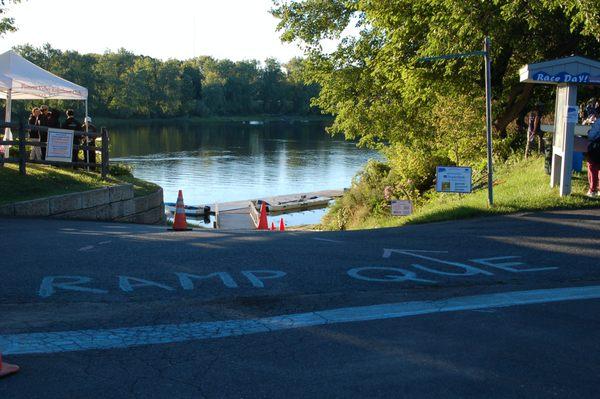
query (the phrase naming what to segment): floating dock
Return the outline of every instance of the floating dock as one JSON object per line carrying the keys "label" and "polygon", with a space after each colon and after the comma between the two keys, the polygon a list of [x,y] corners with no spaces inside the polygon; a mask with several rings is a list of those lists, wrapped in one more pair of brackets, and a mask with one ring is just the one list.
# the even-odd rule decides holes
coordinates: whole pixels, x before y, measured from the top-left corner
{"label": "floating dock", "polygon": [[[255,229],[258,221],[258,214],[252,203],[259,199],[248,200],[220,203],[214,204],[210,209],[214,209],[215,215],[216,228],[226,230],[250,230]],[[291,201],[302,196],[311,197],[328,197],[334,199],[342,196],[344,190],[324,190],[312,192],[259,198],[270,203],[275,203]]]}

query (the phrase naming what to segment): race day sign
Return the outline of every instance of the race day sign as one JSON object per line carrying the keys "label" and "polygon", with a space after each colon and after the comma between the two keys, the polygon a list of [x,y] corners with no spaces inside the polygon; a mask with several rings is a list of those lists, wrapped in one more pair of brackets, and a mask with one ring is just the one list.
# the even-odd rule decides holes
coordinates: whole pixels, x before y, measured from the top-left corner
{"label": "race day sign", "polygon": [[438,166],[436,173],[437,178],[436,183],[436,192],[462,193],[470,193],[472,190],[472,169],[469,167],[458,167]]}
{"label": "race day sign", "polygon": [[556,83],[573,83],[577,84],[588,83],[596,83],[600,82],[600,76],[592,76],[588,73],[583,73],[575,75],[569,73],[564,71],[560,72],[556,74],[550,74],[542,71],[534,74],[533,80],[541,82]]}
{"label": "race day sign", "polygon": [[50,161],[65,162],[71,162],[72,158],[74,131],[71,130],[48,128],[48,138],[47,145],[46,160]]}

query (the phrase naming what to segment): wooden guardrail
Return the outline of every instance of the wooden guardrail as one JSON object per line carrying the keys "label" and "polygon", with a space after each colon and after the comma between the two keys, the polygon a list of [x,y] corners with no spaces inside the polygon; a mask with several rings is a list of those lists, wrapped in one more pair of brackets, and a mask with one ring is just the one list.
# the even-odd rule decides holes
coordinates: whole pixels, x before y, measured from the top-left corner
{"label": "wooden guardrail", "polygon": [[102,178],[106,178],[108,175],[109,159],[108,136],[108,130],[103,127],[100,132],[81,132],[75,131],[75,136],[86,137],[95,141],[99,136],[101,139],[101,146],[89,145],[73,145],[73,150],[83,150],[86,156],[87,161],[79,162],[65,162],[42,160],[30,160],[26,152],[26,146],[41,147],[47,147],[47,143],[36,141],[27,140],[26,133],[29,131],[47,132],[49,128],[45,126],[30,125],[19,122],[0,122],[0,129],[11,128],[13,135],[13,140],[0,140],[0,146],[5,145],[18,146],[18,157],[10,157],[10,154],[5,154],[5,158],[0,158],[0,162],[19,164],[19,170],[22,175],[26,175],[26,167],[27,163],[34,164],[41,164],[59,166],[76,166],[94,168],[99,167],[94,155],[93,159],[87,159],[88,151],[100,152],[101,156],[101,161],[100,165]]}

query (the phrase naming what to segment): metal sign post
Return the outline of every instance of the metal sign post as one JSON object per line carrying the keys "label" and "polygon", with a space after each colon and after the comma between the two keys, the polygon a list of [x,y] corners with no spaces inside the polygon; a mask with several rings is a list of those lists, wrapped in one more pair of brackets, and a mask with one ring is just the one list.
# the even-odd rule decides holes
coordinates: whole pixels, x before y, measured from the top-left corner
{"label": "metal sign post", "polygon": [[486,124],[487,146],[488,174],[488,205],[493,206],[493,168],[492,161],[493,163],[492,154],[492,125],[491,102],[491,58],[490,51],[491,45],[489,37],[486,37],[484,44],[485,76],[486,94]]}
{"label": "metal sign post", "polygon": [[445,59],[449,59],[464,58],[476,56],[483,56],[485,65],[485,81],[486,103],[486,126],[487,148],[488,187],[488,205],[493,206],[494,199],[493,196],[493,167],[492,144],[492,123],[491,100],[491,42],[489,37],[486,37],[484,41],[484,50],[465,53],[450,54],[430,57],[421,58],[420,61],[424,61],[426,62]]}

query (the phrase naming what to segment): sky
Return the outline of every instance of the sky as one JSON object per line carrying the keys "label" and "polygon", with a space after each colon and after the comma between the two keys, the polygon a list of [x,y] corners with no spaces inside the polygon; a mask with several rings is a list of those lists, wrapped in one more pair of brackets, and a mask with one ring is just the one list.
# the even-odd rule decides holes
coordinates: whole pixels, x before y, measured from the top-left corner
{"label": "sky", "polygon": [[281,43],[276,27],[278,20],[268,13],[272,6],[272,0],[119,0],[23,0],[20,4],[10,5],[8,15],[14,18],[18,31],[0,38],[0,51],[5,51],[16,45],[29,44],[40,46],[47,43],[60,50],[75,50],[81,53],[102,53],[108,50],[113,51],[124,48],[137,54],[163,59],[185,59],[203,55],[235,60],[254,59],[263,60],[270,56],[285,62],[295,56],[300,56],[301,52],[295,44]]}

